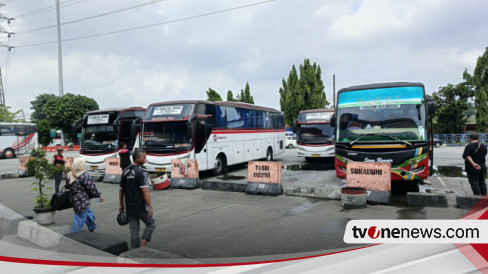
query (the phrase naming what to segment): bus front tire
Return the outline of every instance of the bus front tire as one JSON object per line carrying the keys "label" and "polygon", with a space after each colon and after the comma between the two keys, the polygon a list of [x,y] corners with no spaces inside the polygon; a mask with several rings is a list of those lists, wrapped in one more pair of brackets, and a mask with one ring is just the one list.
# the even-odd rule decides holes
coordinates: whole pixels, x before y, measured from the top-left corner
{"label": "bus front tire", "polygon": [[271,148],[268,148],[267,150],[266,157],[266,161],[272,161],[273,159],[273,152]]}
{"label": "bus front tire", "polygon": [[3,153],[3,158],[6,159],[10,159],[15,158],[15,152],[11,149],[5,149]]}
{"label": "bus front tire", "polygon": [[227,165],[225,156],[221,154],[221,155],[218,156],[215,161],[215,166],[212,172],[215,176],[217,176],[227,172]]}

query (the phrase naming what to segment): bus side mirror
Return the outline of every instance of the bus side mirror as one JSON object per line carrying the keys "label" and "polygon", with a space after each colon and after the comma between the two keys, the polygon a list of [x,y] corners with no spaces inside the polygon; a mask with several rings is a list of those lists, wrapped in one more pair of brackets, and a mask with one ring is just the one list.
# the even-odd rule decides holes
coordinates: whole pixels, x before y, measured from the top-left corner
{"label": "bus side mirror", "polygon": [[292,130],[295,135],[297,132],[297,121],[296,119],[293,123]]}
{"label": "bus side mirror", "polygon": [[428,116],[432,116],[435,115],[436,110],[436,106],[434,101],[430,100],[432,101],[427,101],[427,114]]}
{"label": "bus side mirror", "polygon": [[336,116],[337,115],[333,114],[330,120],[330,125],[333,129],[335,127],[336,121]]}
{"label": "bus side mirror", "polygon": [[140,130],[140,123],[142,119],[143,118],[138,118],[134,120],[133,121],[131,125],[131,139],[135,139],[138,131]]}

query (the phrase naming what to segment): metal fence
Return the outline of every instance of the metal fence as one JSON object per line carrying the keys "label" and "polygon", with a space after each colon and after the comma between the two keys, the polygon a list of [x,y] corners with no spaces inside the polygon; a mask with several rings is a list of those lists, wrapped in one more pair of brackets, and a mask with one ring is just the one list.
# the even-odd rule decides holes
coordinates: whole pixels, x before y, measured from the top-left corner
{"label": "metal fence", "polygon": [[[471,134],[434,134],[434,138],[437,138],[443,141],[443,143],[449,144],[450,143],[459,143],[464,144],[469,143],[469,135]],[[488,140],[488,133],[478,133],[480,143],[481,142],[487,142]]]}

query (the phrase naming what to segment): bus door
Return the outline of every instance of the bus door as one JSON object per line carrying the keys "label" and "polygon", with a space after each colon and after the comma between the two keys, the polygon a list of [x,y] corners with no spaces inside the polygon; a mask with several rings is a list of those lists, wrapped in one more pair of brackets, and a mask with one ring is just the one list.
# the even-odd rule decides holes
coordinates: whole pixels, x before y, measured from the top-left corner
{"label": "bus door", "polygon": [[[194,134],[195,138],[194,142],[195,146],[194,145],[195,158],[198,163],[199,170],[207,170],[209,166],[207,165],[213,161],[210,158],[209,148],[207,142],[209,133],[206,124],[205,119],[195,119],[193,125],[194,123]],[[212,168],[213,166],[209,167]]]}

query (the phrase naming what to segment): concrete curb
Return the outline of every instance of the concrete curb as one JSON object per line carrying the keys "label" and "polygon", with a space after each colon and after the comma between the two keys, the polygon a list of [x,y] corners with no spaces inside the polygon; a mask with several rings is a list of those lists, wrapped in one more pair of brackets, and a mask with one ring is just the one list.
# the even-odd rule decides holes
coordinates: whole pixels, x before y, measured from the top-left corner
{"label": "concrete curb", "polygon": [[202,184],[199,178],[171,178],[170,181],[170,186],[171,188],[180,189],[178,188],[185,189],[194,189],[201,188]]}
{"label": "concrete curb", "polygon": [[448,207],[447,197],[446,194],[436,194],[424,193],[408,192],[407,195],[407,202],[409,205],[420,206],[447,207]]}
{"label": "concrete curb", "polygon": [[33,221],[27,220],[19,223],[18,228],[17,236],[22,239],[27,240],[41,247],[46,248],[50,248],[58,246],[60,242],[62,235],[70,232],[70,225],[57,225],[41,226]]}
{"label": "concrete curb", "polygon": [[254,183],[248,182],[246,186],[245,192],[248,194],[253,195],[254,195],[277,196],[282,194],[283,192],[283,188],[281,184],[267,183]]}
{"label": "concrete curb", "polygon": [[326,199],[341,200],[341,188],[312,187],[310,186],[297,186],[289,186],[284,189],[285,195],[289,196],[293,196],[313,198]]}
{"label": "concrete curb", "polygon": [[19,223],[27,220],[25,217],[19,214],[8,208],[1,206],[0,207],[0,228],[3,234],[8,235],[13,234],[17,234],[18,230]]}
{"label": "concrete curb", "polygon": [[0,174],[0,179],[5,179],[18,178],[19,176],[18,172],[13,172],[9,173],[4,173]]}
{"label": "concrete curb", "polygon": [[484,198],[484,196],[478,195],[456,195],[456,202],[458,207],[464,209],[471,209],[477,205],[481,200],[483,205],[480,205],[480,207],[485,207],[488,203],[488,198]]}
{"label": "concrete curb", "polygon": [[121,179],[121,175],[109,174],[105,174],[107,175],[103,176],[103,182],[105,183],[120,184]]}
{"label": "concrete curb", "polygon": [[202,262],[178,256],[173,254],[158,250],[147,247],[140,248],[132,249],[131,250],[124,252],[119,255],[118,263],[127,263],[129,260],[141,263],[150,264],[202,264]]}
{"label": "concrete curb", "polygon": [[367,195],[366,197],[367,203],[374,204],[390,204],[391,196],[391,191],[383,191],[371,190],[367,190]]}
{"label": "concrete curb", "polygon": [[223,181],[218,181],[202,180],[202,189],[209,190],[223,191],[236,192],[245,192],[246,188],[247,182],[237,181],[233,182]]}

